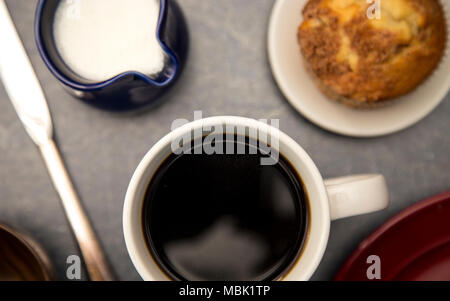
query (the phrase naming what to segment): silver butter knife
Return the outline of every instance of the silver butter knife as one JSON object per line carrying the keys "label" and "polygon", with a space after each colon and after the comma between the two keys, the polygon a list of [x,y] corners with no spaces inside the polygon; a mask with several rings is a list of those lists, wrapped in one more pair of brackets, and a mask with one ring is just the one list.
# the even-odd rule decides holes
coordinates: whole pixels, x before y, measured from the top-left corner
{"label": "silver butter knife", "polygon": [[53,128],[51,118],[45,97],[25,50],[15,28],[4,0],[0,0],[0,36],[2,40],[0,48],[0,78],[13,105],[28,134],[39,148],[41,152],[55,187],[61,199],[66,215],[80,247],[90,279],[95,281],[114,280],[103,251],[69,177],[53,138]]}

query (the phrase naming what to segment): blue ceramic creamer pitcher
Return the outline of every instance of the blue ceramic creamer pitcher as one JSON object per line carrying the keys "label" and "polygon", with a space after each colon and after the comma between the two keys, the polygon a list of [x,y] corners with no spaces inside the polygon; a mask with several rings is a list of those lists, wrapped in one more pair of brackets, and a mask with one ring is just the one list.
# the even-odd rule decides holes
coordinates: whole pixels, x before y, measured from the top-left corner
{"label": "blue ceramic creamer pitcher", "polygon": [[[102,109],[117,111],[124,111],[137,109],[154,104],[159,97],[172,86],[180,74],[186,61],[188,48],[188,31],[184,17],[178,5],[172,0],[152,0],[159,1],[159,15],[155,35],[165,55],[164,66],[161,72],[152,76],[133,70],[123,72],[103,81],[98,82],[86,79],[71,70],[61,56],[56,46],[53,29],[55,14],[61,0],[40,0],[37,6],[35,22],[35,36],[39,52],[45,63],[55,77],[67,87],[69,92],[89,104]],[[133,5],[133,1],[126,1],[127,5]]]}

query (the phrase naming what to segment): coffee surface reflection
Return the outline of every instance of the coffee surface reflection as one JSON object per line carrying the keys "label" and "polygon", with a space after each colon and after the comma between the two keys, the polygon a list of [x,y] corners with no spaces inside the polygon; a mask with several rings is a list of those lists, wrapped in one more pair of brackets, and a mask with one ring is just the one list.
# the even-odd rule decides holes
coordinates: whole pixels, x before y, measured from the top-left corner
{"label": "coffee surface reflection", "polygon": [[[144,202],[143,219],[143,227],[149,249],[162,270],[173,280],[274,280],[279,278],[290,268],[299,254],[306,235],[308,219],[307,199],[300,178],[289,162],[281,154],[277,164],[268,166],[261,165],[262,151],[255,154],[196,154],[194,145],[191,154],[172,155],[164,161],[149,184]],[[255,147],[247,143],[247,149]],[[237,143],[220,141],[220,143]]]}

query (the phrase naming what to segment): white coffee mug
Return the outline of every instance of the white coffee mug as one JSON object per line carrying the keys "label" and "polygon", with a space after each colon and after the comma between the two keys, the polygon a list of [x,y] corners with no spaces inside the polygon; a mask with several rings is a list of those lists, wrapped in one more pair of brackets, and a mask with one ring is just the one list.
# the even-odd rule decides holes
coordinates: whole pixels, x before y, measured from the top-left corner
{"label": "white coffee mug", "polygon": [[145,280],[171,280],[158,265],[149,250],[142,227],[142,213],[145,194],[150,181],[161,164],[172,152],[172,142],[193,132],[192,131],[229,125],[236,127],[251,129],[247,134],[249,138],[256,139],[268,144],[271,138],[276,137],[279,142],[279,151],[291,164],[300,176],[305,188],[308,198],[310,218],[307,236],[300,255],[287,273],[280,276],[280,280],[308,280],[317,268],[323,256],[328,240],[331,220],[377,211],[386,208],[389,203],[389,194],[385,179],[382,175],[373,174],[350,176],[328,180],[324,180],[311,158],[294,140],[274,127],[252,119],[237,117],[224,116],[203,119],[192,122],[178,128],[163,138],[146,154],[133,175],[126,194],[123,212],[123,228],[127,249],[133,263],[141,277]]}

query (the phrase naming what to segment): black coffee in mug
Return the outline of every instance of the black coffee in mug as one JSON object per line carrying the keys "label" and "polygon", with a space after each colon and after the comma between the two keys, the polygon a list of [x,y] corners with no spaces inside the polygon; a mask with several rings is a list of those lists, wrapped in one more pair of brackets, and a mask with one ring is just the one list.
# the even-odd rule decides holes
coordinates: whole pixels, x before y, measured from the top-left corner
{"label": "black coffee in mug", "polygon": [[[173,280],[277,280],[288,272],[300,254],[306,236],[308,225],[308,207],[307,198],[300,177],[288,161],[280,154],[275,165],[261,165],[261,159],[268,154],[267,149],[261,151],[258,146],[245,139],[246,154],[200,154],[196,148],[204,146],[194,142],[192,148],[181,154],[172,154],[163,162],[151,180],[145,196],[142,222],[147,244],[155,260],[163,271]],[[238,141],[227,141],[224,136],[222,141],[214,141],[236,149]]]}

